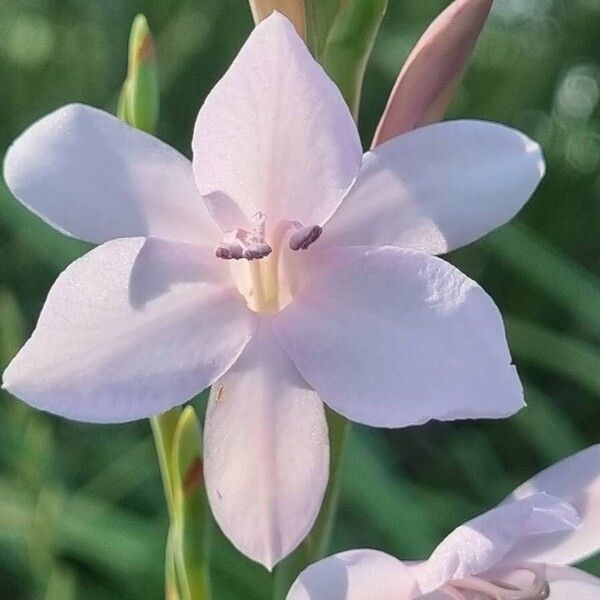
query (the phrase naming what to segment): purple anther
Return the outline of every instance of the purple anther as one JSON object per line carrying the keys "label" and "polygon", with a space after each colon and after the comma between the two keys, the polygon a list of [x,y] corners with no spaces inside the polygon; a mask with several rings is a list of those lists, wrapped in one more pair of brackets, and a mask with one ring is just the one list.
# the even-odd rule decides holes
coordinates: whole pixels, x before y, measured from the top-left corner
{"label": "purple anther", "polygon": [[261,259],[271,254],[272,250],[271,246],[265,242],[266,224],[266,216],[261,211],[253,217],[252,221],[254,226],[250,232],[242,228],[238,228],[225,232],[222,243],[217,247],[215,253],[218,258],[227,260],[231,259],[238,260],[243,258],[250,260]]}
{"label": "purple anther", "polygon": [[232,258],[231,253],[229,247],[225,246],[226,245],[221,245],[216,248],[215,253],[216,257],[222,259],[228,260]]}
{"label": "purple anther", "polygon": [[231,243],[224,242],[217,247],[215,253],[216,257],[222,259],[229,260],[233,259],[238,260],[244,257],[244,250],[240,244],[236,241]]}
{"label": "purple anther", "polygon": [[271,247],[265,243],[252,243],[244,252],[244,258],[251,260],[264,258],[269,255],[272,251]]}
{"label": "purple anther", "polygon": [[301,228],[290,236],[289,243],[289,247],[294,251],[301,249],[305,250],[320,237],[323,231],[322,227],[315,225]]}

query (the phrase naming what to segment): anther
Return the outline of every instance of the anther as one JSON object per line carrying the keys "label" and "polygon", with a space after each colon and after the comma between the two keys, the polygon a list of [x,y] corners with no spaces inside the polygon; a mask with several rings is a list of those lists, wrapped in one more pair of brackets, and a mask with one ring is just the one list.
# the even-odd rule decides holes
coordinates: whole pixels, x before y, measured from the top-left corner
{"label": "anther", "polygon": [[266,216],[261,211],[252,218],[253,229],[250,231],[240,228],[226,232],[223,237],[223,241],[216,249],[215,253],[218,258],[228,260],[233,259],[238,260],[244,258],[248,260],[260,259],[269,255],[272,251],[271,247],[265,242],[266,220]]}
{"label": "anther", "polygon": [[296,251],[300,249],[305,250],[320,237],[323,231],[322,227],[315,225],[313,226],[303,227],[291,235],[289,241],[289,246],[291,250]]}
{"label": "anther", "polygon": [[249,260],[258,259],[263,258],[269,255],[272,251],[271,247],[265,243],[253,243],[246,248],[243,254],[243,257]]}

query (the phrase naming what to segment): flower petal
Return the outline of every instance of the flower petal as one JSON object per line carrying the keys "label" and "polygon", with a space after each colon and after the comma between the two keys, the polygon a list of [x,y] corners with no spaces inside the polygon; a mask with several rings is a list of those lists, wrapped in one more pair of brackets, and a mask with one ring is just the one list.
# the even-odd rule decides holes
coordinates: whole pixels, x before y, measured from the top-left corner
{"label": "flower petal", "polygon": [[598,600],[600,597],[600,579],[597,578],[581,570],[571,567],[561,566],[545,565],[545,573],[550,585],[550,600]]}
{"label": "flower petal", "polygon": [[205,424],[204,445],[205,476],[209,500],[214,515],[224,533],[241,552],[270,569],[297,546],[309,532],[318,514],[328,480],[329,458],[328,434],[323,405],[315,392],[311,390],[278,344],[267,323],[263,322],[252,340],[231,370],[213,386]]}
{"label": "flower petal", "polygon": [[415,583],[405,565],[393,557],[383,552],[372,550],[354,550],[334,555],[311,565],[301,573],[287,595],[286,600],[409,600],[417,596],[414,587]]}
{"label": "flower petal", "polygon": [[274,318],[279,340],[302,375],[331,407],[350,419],[373,426],[400,427],[423,423],[431,419],[502,417],[512,414],[523,406],[522,389],[515,369],[511,365],[502,322],[498,310],[482,289],[452,266],[438,258],[410,250],[388,247],[376,248],[335,248],[316,254],[306,280],[291,304]]}
{"label": "flower petal", "polygon": [[[600,596],[600,580],[593,576],[576,568],[546,564],[524,563],[518,567],[506,572],[489,573],[489,578],[499,580],[518,589],[525,590],[530,589],[533,582],[534,572],[541,578],[548,582],[550,591],[549,600],[598,600]],[[531,594],[528,598],[534,598]]]}
{"label": "flower petal", "polygon": [[266,213],[271,225],[282,219],[298,220],[306,225],[320,224],[332,214],[358,173],[362,158],[360,141],[350,113],[339,91],[311,55],[289,21],[279,13],[274,13],[257,26],[225,75],[208,96],[198,115],[193,142],[194,158],[193,162],[197,185],[207,199],[209,210],[224,229],[231,227],[228,218],[232,212],[222,194],[234,200],[248,219],[260,210]]}
{"label": "flower petal", "polygon": [[544,163],[539,146],[518,131],[493,123],[477,121],[450,121],[417,130],[399,137],[366,154],[358,180],[327,225],[319,244],[323,246],[370,245],[393,245],[433,254],[441,254],[474,241],[512,218],[533,193],[544,173]]}
{"label": "flower petal", "polygon": [[125,238],[102,244],[68,267],[59,277],[50,292],[33,335],[4,372],[4,387],[35,407],[77,420],[103,422],[121,422],[150,416],[187,401],[222,375],[237,358],[255,329],[255,317],[245,306],[238,292],[226,286],[223,267],[210,248],[155,239]]}
{"label": "flower petal", "polygon": [[573,508],[559,498],[542,493],[523,499],[501,505],[479,516],[459,527],[441,542],[428,560],[411,568],[423,594],[431,592],[453,580],[484,573],[501,564],[504,558],[517,542],[524,537],[571,529],[577,525],[577,515]]}
{"label": "flower petal", "polygon": [[581,523],[577,530],[563,532],[537,539],[528,540],[517,547],[514,552],[515,560],[521,560],[562,564],[576,563],[600,551],[600,443],[558,462],[518,488],[509,499],[523,498],[537,492],[546,492],[562,498],[574,506],[580,515]]}
{"label": "flower petal", "polygon": [[396,136],[421,126],[441,120],[453,98],[456,89],[493,4],[493,0],[456,0],[433,21],[425,32],[409,56],[395,84],[374,138],[373,147]]}
{"label": "flower petal", "polygon": [[59,109],[36,122],[18,138],[8,150],[4,165],[4,177],[9,188],[22,203],[48,223],[65,234],[95,243],[123,237],[152,236],[212,245],[222,236],[209,216],[194,183],[190,162],[175,150],[154,137],[130,127],[108,113],[88,106],[73,104]]}

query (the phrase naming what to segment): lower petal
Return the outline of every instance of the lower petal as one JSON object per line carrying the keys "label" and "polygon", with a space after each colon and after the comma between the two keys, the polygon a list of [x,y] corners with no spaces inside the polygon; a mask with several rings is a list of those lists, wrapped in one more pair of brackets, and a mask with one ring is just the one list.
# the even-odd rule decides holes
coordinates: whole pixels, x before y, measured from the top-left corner
{"label": "lower petal", "polygon": [[522,388],[510,358],[501,317],[493,302],[480,287],[445,261],[419,252],[389,247],[375,249],[355,247],[320,252],[315,258],[302,287],[290,305],[274,318],[278,339],[302,375],[331,407],[350,419],[373,426],[400,427],[423,423],[431,419],[448,420],[462,418],[506,417],[523,407]]}
{"label": "lower petal", "polygon": [[270,569],[297,546],[309,532],[318,514],[328,480],[329,450],[326,420],[322,403],[317,395],[301,377],[272,334],[268,323],[263,321],[256,334],[231,370],[213,386],[206,419],[204,439],[206,485],[212,511],[223,532],[241,552]]}
{"label": "lower petal", "polygon": [[50,292],[33,335],[9,365],[3,376],[3,387],[35,407],[77,420],[99,422],[122,422],[151,416],[188,400],[222,375],[237,358],[255,329],[255,319],[235,290],[228,288],[221,263],[215,259],[211,249],[188,244],[141,238],[124,238],[105,243],[72,264],[59,277]]}
{"label": "lower petal", "polygon": [[310,566],[302,572],[290,590],[286,600],[409,600],[417,596],[413,581],[403,563],[388,554],[373,550],[354,550],[331,556]]}

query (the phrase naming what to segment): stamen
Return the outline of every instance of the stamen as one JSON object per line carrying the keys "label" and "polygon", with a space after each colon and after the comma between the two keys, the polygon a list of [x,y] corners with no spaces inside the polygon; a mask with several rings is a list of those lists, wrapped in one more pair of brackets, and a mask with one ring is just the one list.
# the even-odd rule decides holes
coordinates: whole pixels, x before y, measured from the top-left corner
{"label": "stamen", "polygon": [[242,258],[249,260],[261,259],[267,256],[272,252],[272,248],[267,244],[265,239],[266,231],[266,214],[259,212],[252,218],[253,228],[250,232],[242,228],[229,231],[224,234],[223,241],[217,248],[215,253],[218,258],[228,260],[233,259],[238,260]]}
{"label": "stamen", "polygon": [[[532,566],[519,567],[519,569],[530,573],[535,577],[530,586],[522,589],[501,581],[489,581],[475,577],[467,577],[452,581],[441,589],[453,597],[461,598],[465,592],[472,592],[477,594],[477,598],[482,598],[482,600],[547,600],[550,595],[550,589],[547,581],[539,570]],[[458,597],[453,593],[458,592]]]}
{"label": "stamen", "polygon": [[290,236],[289,244],[290,250],[296,251],[300,249],[305,250],[320,237],[323,231],[322,227],[315,225],[314,226],[302,227]]}

